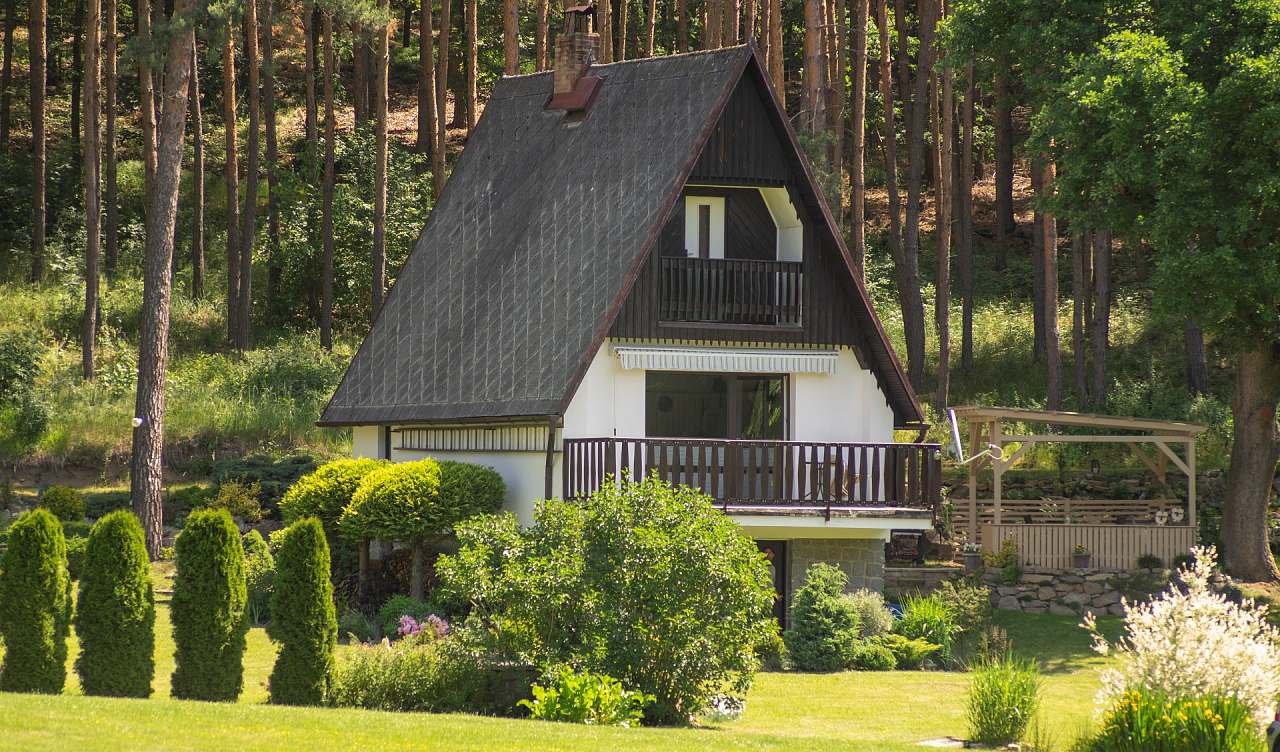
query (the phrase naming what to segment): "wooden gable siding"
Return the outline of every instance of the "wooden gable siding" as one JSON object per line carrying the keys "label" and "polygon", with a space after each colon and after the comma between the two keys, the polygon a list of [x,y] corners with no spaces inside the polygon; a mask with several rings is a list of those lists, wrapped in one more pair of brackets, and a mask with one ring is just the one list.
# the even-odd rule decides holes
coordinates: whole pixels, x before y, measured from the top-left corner
{"label": "wooden gable siding", "polygon": [[725,229],[724,250],[726,258],[772,260],[776,258],[776,226],[759,191],[753,188],[734,188],[693,186],[686,187],[659,239],[658,254],[665,256],[686,256],[684,198],[688,196],[712,196],[725,198]]}
{"label": "wooden gable siding", "polygon": [[744,183],[764,185],[781,185],[792,179],[792,166],[783,149],[783,137],[771,122],[762,97],[770,96],[760,84],[752,80],[757,74],[750,69],[736,87],[718,124],[713,130],[690,175],[689,183]]}

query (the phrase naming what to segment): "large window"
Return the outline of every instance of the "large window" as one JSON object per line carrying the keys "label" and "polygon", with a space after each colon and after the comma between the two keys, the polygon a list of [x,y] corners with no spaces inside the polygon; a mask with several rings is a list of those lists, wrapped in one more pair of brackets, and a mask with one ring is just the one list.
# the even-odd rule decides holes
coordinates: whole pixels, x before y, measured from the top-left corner
{"label": "large window", "polygon": [[646,436],[653,437],[780,440],[786,438],[786,377],[781,375],[695,373],[650,371],[646,373]]}

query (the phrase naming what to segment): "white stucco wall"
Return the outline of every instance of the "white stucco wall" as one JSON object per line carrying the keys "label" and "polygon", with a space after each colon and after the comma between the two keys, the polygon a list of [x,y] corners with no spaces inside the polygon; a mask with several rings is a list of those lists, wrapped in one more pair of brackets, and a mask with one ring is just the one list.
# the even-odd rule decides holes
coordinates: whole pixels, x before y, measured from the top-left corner
{"label": "white stucco wall", "polygon": [[893,413],[873,374],[861,367],[852,351],[847,348],[839,348],[834,375],[797,374],[792,377],[792,439],[803,441],[864,442],[893,442]]}
{"label": "white stucco wall", "polygon": [[565,438],[574,438],[618,436],[644,437],[645,405],[645,371],[637,369],[623,369],[613,351],[612,340],[606,339],[595,356],[565,413],[563,428]]}
{"label": "white stucco wall", "polygon": [[352,456],[358,458],[377,458],[381,457],[380,432],[380,426],[357,426],[352,428]]}

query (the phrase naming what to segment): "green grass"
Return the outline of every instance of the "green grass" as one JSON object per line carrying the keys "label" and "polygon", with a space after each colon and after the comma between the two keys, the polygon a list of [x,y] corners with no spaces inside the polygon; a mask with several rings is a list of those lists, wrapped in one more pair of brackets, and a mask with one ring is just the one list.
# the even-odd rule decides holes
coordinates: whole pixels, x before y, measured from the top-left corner
{"label": "green grass", "polygon": [[[154,698],[144,701],[82,697],[72,673],[64,696],[54,698],[0,693],[0,715],[6,719],[0,749],[51,750],[80,746],[96,749],[153,748],[161,738],[166,749],[270,749],[293,748],[381,749],[431,748],[431,740],[446,740],[450,750],[573,750],[577,749],[646,750],[838,750],[907,752],[926,739],[965,734],[964,705],[969,676],[952,672],[849,672],[833,674],[763,673],[757,676],[742,719],[716,727],[693,729],[609,729],[460,715],[397,714],[355,710],[282,708],[265,705],[267,681],[275,651],[261,627],[250,630],[245,665],[245,690],[238,704],[215,704],[170,700],[168,694],[173,651],[166,596],[161,595],[157,621],[157,673]],[[1088,635],[1069,617],[1000,613],[997,620],[1009,633],[1018,654],[1040,659],[1045,673],[1042,720],[1050,736],[1068,741],[1090,722],[1099,671],[1107,661],[1090,651]],[[168,567],[156,569],[157,588],[168,590]],[[1118,632],[1118,619],[1103,619],[1104,632]]]}

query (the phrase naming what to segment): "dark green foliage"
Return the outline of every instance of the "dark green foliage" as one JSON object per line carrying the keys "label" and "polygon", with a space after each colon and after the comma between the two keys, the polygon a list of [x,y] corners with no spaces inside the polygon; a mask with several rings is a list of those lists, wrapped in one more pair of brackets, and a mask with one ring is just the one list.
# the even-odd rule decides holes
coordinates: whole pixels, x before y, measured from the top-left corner
{"label": "dark green foliage", "polygon": [[214,487],[192,485],[167,489],[163,503],[165,522],[180,528],[186,517],[192,510],[206,506],[212,501],[216,494]]}
{"label": "dark green foliage", "polygon": [[246,627],[246,588],[244,551],[238,530],[226,510],[197,510],[191,514],[176,542],[176,572],[171,610],[176,664],[172,679],[172,693],[175,698],[233,702],[242,690]]}
{"label": "dark green foliage", "polygon": [[363,613],[353,608],[347,607],[338,618],[338,633],[340,638],[344,640],[353,640],[359,642],[369,642],[375,640],[379,635],[378,627],[370,618]]}
{"label": "dark green foliage", "polygon": [[926,596],[910,595],[902,599],[901,604],[903,612],[901,620],[895,625],[895,631],[906,637],[922,639],[940,647],[938,658],[943,661],[949,661],[953,655],[954,640],[958,632],[956,614],[949,603],[936,594]]}
{"label": "dark green foliage", "polygon": [[259,486],[255,483],[244,483],[237,481],[228,481],[218,486],[217,493],[207,506],[214,509],[225,509],[237,520],[252,523],[261,521],[264,515],[263,509],[259,499],[260,495]]}
{"label": "dark green foliage", "polygon": [[274,617],[267,630],[272,640],[280,643],[280,650],[270,678],[271,703],[294,705],[320,705],[327,700],[333,670],[337,628],[332,586],[329,577],[330,560],[327,540],[319,520],[313,517],[294,522],[281,537],[275,583],[270,607]]}
{"label": "dark green foliage", "polygon": [[79,491],[65,486],[51,485],[44,490],[39,499],[38,506],[47,509],[60,520],[68,522],[84,520],[86,510],[84,498]]}
{"label": "dark green foliage", "polygon": [[379,539],[408,542],[417,541],[449,532],[454,524],[470,515],[470,509],[453,500],[443,500],[440,495],[441,467],[434,459],[388,464],[366,474],[350,503],[340,516],[340,527],[344,535],[356,539]]}
{"label": "dark green foliage", "polygon": [[75,666],[85,694],[123,697],[149,697],[154,675],[154,632],[155,610],[153,589],[143,530],[136,517],[128,510],[117,510],[96,522],[88,542],[86,571],[80,582],[75,624],[80,650]]}
{"label": "dark green foliage", "polygon": [[247,593],[246,612],[251,622],[259,624],[268,621],[271,613],[270,606],[276,574],[276,562],[268,545],[257,530],[251,530],[242,537],[242,544],[244,549]]}
{"label": "dark green foliage", "polygon": [[85,520],[78,520],[76,521],[66,521],[62,522],[62,526],[64,537],[68,539],[76,537],[81,537],[86,538],[90,535],[92,528],[92,524]]}
{"label": "dark green foliage", "polygon": [[855,647],[850,663],[850,667],[856,670],[877,671],[891,671],[898,665],[896,655],[888,647],[877,640],[865,640],[859,642]]}
{"label": "dark green foliage", "polygon": [[495,513],[500,509],[505,498],[506,488],[502,478],[493,468],[477,464],[449,461],[440,461],[440,496],[443,501],[457,506],[460,511],[465,510],[464,516],[482,513]]}
{"label": "dark green foliage", "polygon": [[859,643],[860,628],[858,612],[854,604],[842,596],[848,579],[843,572],[830,564],[818,563],[807,569],[805,582],[794,594],[792,600],[790,626],[783,636],[792,660],[797,668],[804,671],[837,671],[849,667]]}
{"label": "dark green foliage", "polygon": [[1153,554],[1148,553],[1139,556],[1137,560],[1137,567],[1144,569],[1162,569],[1164,565],[1163,560],[1159,557]]}
{"label": "dark green foliage", "polygon": [[899,634],[888,633],[875,637],[874,641],[891,652],[898,669],[910,670],[922,668],[925,661],[942,649],[937,645],[918,638],[909,638]]}
{"label": "dark green foliage", "polygon": [[11,462],[30,452],[45,433],[49,420],[48,411],[43,403],[29,391],[22,393],[9,403],[0,402],[0,458]]}
{"label": "dark green foliage", "polygon": [[312,456],[304,454],[290,455],[278,458],[267,454],[255,454],[246,456],[230,458],[214,462],[210,478],[219,486],[232,481],[244,484],[257,484],[260,501],[267,516],[274,517],[281,497],[300,477],[316,469],[316,461]]}
{"label": "dark green foliage", "polygon": [[36,509],[21,516],[10,528],[0,578],[0,628],[6,650],[0,672],[0,690],[57,694],[62,691],[66,677],[67,643],[72,608],[71,585],[66,566],[66,545],[61,526],[55,517],[45,509]]}
{"label": "dark green foliage", "polygon": [[39,370],[39,361],[43,348],[38,338],[27,331],[15,329],[0,330],[0,404],[14,403],[29,390]]}
{"label": "dark green foliage", "polygon": [[401,616],[409,615],[421,623],[428,615],[446,616],[446,611],[434,602],[415,599],[404,595],[396,595],[387,600],[378,610],[377,619],[384,636],[394,639],[397,635]]}
{"label": "dark green foliage", "polygon": [[[543,666],[564,665],[615,677],[626,686],[656,696],[645,712],[648,722],[683,723],[706,707],[712,696],[727,691],[745,692],[758,666],[754,650],[775,627],[770,611],[774,596],[764,558],[750,540],[700,492],[651,479],[606,486],[587,499],[572,503],[550,499],[538,508],[533,527],[522,528],[512,515],[477,516],[457,528],[460,547],[456,555],[440,557],[435,568],[445,591],[474,607],[467,625],[456,633],[465,638],[497,634],[498,644],[483,644],[483,650],[512,659],[525,658]],[[465,639],[457,640],[474,652],[480,650]]]}
{"label": "dark green foliage", "polygon": [[80,580],[85,567],[88,538],[83,536],[65,537],[67,549],[67,566],[69,577],[74,581]]}
{"label": "dark green foliage", "polygon": [[280,502],[280,509],[283,519],[288,522],[312,516],[319,518],[328,533],[335,532],[337,519],[348,504],[363,479],[372,471],[386,464],[386,461],[367,458],[338,459],[327,463],[310,473],[301,477],[285,492]]}
{"label": "dark green foliage", "polygon": [[116,510],[131,508],[131,497],[128,491],[99,491],[83,493],[85,504],[85,513],[88,518],[97,520]]}
{"label": "dark green foliage", "polygon": [[950,653],[957,659],[967,661],[981,656],[980,646],[986,634],[991,629],[993,611],[988,588],[981,583],[968,580],[950,580],[944,582],[932,594],[934,598],[945,606],[952,616],[954,628]]}

